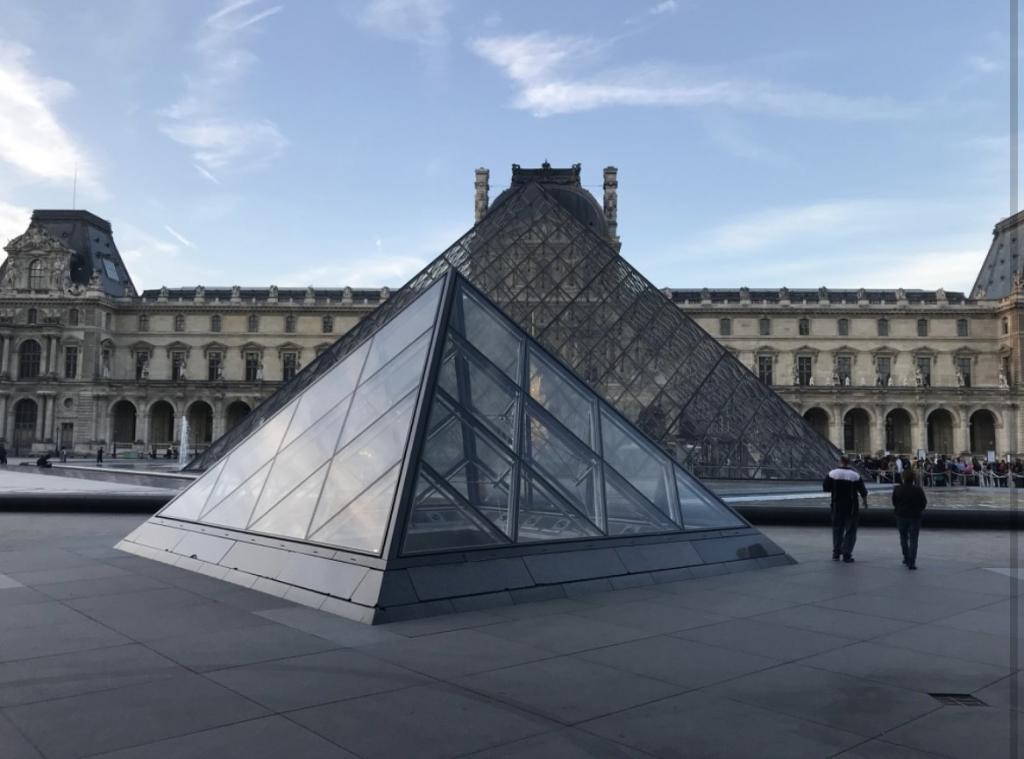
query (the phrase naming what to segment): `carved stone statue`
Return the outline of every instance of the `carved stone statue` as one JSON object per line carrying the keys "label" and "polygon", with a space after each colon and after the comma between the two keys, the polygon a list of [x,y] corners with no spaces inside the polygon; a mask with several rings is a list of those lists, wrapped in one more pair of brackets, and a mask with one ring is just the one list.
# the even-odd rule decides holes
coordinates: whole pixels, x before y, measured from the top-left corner
{"label": "carved stone statue", "polygon": [[915,370],[915,383],[917,387],[922,387],[924,384],[924,376],[919,366]]}
{"label": "carved stone statue", "polygon": [[256,381],[263,381],[264,377],[264,366],[262,360],[258,364],[256,372]]}
{"label": "carved stone statue", "polygon": [[999,373],[999,377],[998,379],[1000,388],[1005,389],[1009,388],[1009,383],[1007,375],[1005,371],[1002,368]]}
{"label": "carved stone statue", "polygon": [[838,386],[842,385],[839,373],[837,368],[833,368],[832,381],[833,386]]}
{"label": "carved stone statue", "polygon": [[143,361],[141,369],[140,374],[142,380],[148,380],[150,375],[149,362],[148,358]]}
{"label": "carved stone statue", "polygon": [[815,380],[813,374],[809,376],[808,383],[809,386],[814,386],[815,384]]}
{"label": "carved stone statue", "polygon": [[847,375],[843,380],[843,384],[848,387],[851,386],[852,380],[851,376]]}
{"label": "carved stone statue", "polygon": [[965,386],[965,379],[963,373],[958,367],[955,374],[956,379],[957,387],[961,387],[961,388]]}
{"label": "carved stone statue", "polygon": [[180,365],[179,365],[178,378],[181,381],[187,380],[187,360],[183,359]]}

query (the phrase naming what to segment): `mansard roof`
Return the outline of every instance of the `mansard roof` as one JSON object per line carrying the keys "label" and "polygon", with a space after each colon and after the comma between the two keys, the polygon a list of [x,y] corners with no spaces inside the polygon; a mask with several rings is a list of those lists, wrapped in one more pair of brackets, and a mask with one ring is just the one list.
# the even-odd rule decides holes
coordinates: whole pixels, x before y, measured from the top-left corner
{"label": "mansard roof", "polygon": [[[315,288],[314,292],[317,304],[327,303],[378,304],[382,299],[382,288]],[[163,293],[169,302],[190,302],[195,299],[196,287],[180,287],[178,288],[160,288],[143,290],[141,297],[145,301],[158,301]],[[239,288],[238,295],[240,303],[263,303],[271,299],[269,287],[251,288]],[[206,304],[212,302],[231,303],[234,288],[220,286],[204,287],[203,299]],[[283,287],[277,289],[277,302],[284,304],[302,304],[308,292],[308,288],[289,288]]]}
{"label": "mansard roof", "polygon": [[[700,290],[667,288],[665,292],[675,303],[690,303],[697,304],[709,301],[714,304],[740,303],[748,301],[753,304],[778,304],[784,301],[784,294],[791,303],[801,305],[824,303],[831,305],[857,305],[863,298],[871,305],[897,305],[903,298],[911,305],[932,305],[942,302],[950,304],[964,304],[972,301],[963,292],[914,289],[809,289],[793,288],[757,289],[741,288]],[[941,301],[941,295],[945,295],[945,300]]]}
{"label": "mansard roof", "polygon": [[1020,278],[1024,272],[1024,265],[1021,260],[1019,238],[1024,221],[1024,210],[996,223],[994,228],[992,242],[971,293],[974,298],[995,300],[1007,297],[1013,288],[1014,280]]}
{"label": "mansard roof", "polygon": [[97,276],[105,293],[114,297],[131,296],[135,294],[135,288],[115,243],[110,222],[85,210],[34,210],[31,219],[31,225],[41,227],[54,238],[73,250],[70,275],[72,282],[86,286],[93,276]]}

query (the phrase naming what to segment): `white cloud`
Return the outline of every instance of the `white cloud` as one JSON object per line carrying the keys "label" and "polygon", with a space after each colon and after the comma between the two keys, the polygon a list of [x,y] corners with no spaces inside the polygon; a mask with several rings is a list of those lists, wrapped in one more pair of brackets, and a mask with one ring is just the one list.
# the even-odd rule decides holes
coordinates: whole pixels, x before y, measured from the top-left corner
{"label": "white cloud", "polygon": [[469,44],[477,55],[501,69],[520,88],[513,105],[539,117],[579,112],[614,106],[719,107],[787,116],[850,119],[892,118],[909,114],[909,109],[885,98],[851,97],[765,81],[709,77],[699,73],[675,67],[646,63],[615,69],[607,69],[585,76],[572,72],[603,45],[590,38],[552,35],[542,32],[529,35],[479,38]]}
{"label": "white cloud", "polygon": [[2,249],[9,241],[25,232],[29,225],[31,214],[30,209],[0,201],[0,256],[2,256]]}
{"label": "white cloud", "polygon": [[975,55],[967,57],[967,64],[972,70],[978,73],[991,73],[999,70],[1001,67],[997,61],[987,57],[979,55]]}
{"label": "white cloud", "polygon": [[73,88],[69,83],[36,75],[27,66],[32,51],[23,45],[6,43],[0,40],[0,160],[9,164],[28,177],[67,183],[73,182],[77,166],[78,180],[85,186],[97,186],[94,167],[84,151],[78,146],[59,121],[53,109],[54,103],[73,94]]}
{"label": "white cloud", "polygon": [[193,243],[186,238],[169,225],[165,225],[165,229],[170,235],[176,239],[182,244],[189,248],[193,248],[194,247]]}
{"label": "white cloud", "polygon": [[299,287],[314,285],[325,286],[325,283],[334,283],[338,286],[367,287],[378,287],[383,284],[400,285],[425,266],[427,261],[415,257],[399,256],[388,257],[375,256],[371,258],[358,258],[345,263],[317,266],[296,272],[286,274],[282,286]]}
{"label": "white cloud", "polygon": [[433,46],[445,43],[448,38],[446,23],[446,17],[451,8],[450,0],[373,0],[366,6],[358,22],[363,26],[391,39],[414,42],[426,46]]}
{"label": "white cloud", "polygon": [[664,0],[658,3],[649,9],[648,13],[651,15],[660,15],[675,12],[678,8],[678,3],[674,0]]}
{"label": "white cloud", "polygon": [[166,118],[160,129],[173,140],[190,148],[193,162],[200,174],[215,184],[221,182],[211,171],[259,166],[278,156],[288,144],[276,125],[268,119],[245,117],[229,112],[228,102],[232,91],[259,60],[246,43],[258,25],[283,10],[281,5],[260,8],[257,0],[226,0],[220,8],[203,21],[195,45],[199,64],[186,78],[185,93],[161,114]]}

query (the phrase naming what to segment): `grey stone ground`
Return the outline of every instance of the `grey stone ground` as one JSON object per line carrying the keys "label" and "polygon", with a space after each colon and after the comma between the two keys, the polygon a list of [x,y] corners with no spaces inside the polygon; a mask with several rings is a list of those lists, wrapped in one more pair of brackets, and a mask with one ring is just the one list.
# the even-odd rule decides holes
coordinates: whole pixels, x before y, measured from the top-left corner
{"label": "grey stone ground", "polygon": [[[765,531],[802,562],[798,565],[371,628],[192,573],[118,553],[110,547],[144,519],[140,516],[0,513],[0,756],[4,759],[94,757],[324,758],[329,757],[847,757],[907,759],[929,757],[1009,757],[1010,576],[987,569],[1009,566],[1009,534],[926,531],[916,574],[900,567],[895,537],[889,530],[863,530],[854,566],[830,562],[828,531],[816,528],[774,528]],[[988,707],[942,707],[928,692],[972,692]]]}

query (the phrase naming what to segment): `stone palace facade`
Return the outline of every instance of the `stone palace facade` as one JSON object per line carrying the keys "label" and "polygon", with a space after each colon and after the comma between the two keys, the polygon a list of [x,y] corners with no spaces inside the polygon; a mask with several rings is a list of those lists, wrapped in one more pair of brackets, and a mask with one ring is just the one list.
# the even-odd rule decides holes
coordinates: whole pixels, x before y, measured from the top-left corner
{"label": "stone palace facade", "polygon": [[[14,455],[62,448],[89,455],[99,448],[137,454],[179,445],[181,416],[189,418],[190,446],[200,449],[239,421],[252,408],[389,295],[388,289],[202,287],[136,291],[114,241],[110,223],[86,211],[34,211],[28,231],[6,244],[7,257],[0,269],[0,438]],[[971,295],[940,290],[666,289],[664,293],[799,410],[813,427],[841,448],[853,453],[902,452],[1015,454],[1024,450],[1020,414],[1024,288],[1016,237],[1024,223],[1023,212],[996,224],[992,246]],[[615,226],[617,175],[613,168],[605,170],[604,213]],[[476,173],[476,217],[488,208],[488,171]]]}

